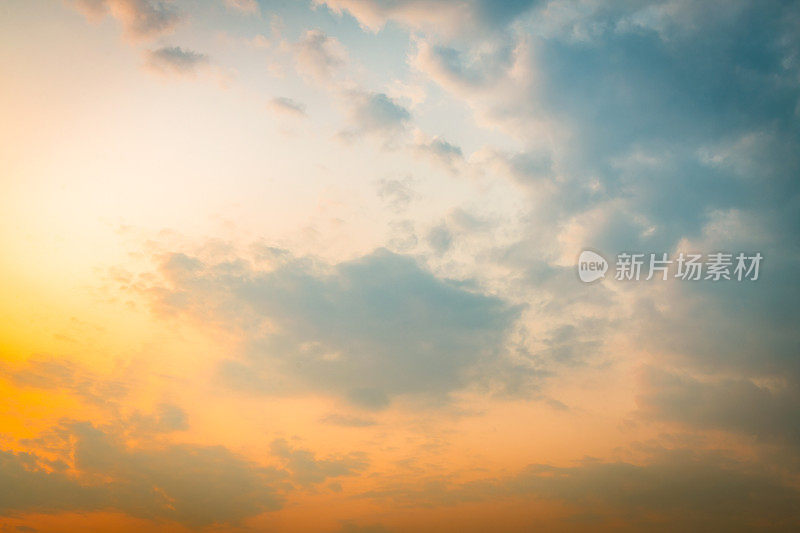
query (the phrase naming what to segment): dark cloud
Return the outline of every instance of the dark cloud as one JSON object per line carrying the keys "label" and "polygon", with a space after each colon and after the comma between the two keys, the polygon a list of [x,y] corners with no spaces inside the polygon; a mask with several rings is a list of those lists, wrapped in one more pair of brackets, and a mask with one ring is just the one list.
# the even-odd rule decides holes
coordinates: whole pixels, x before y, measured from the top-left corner
{"label": "dark cloud", "polygon": [[148,67],[157,72],[161,73],[182,75],[193,74],[201,67],[209,63],[209,59],[207,55],[179,47],[164,47],[154,50],[148,50],[146,53],[147,63]]}
{"label": "dark cloud", "polygon": [[0,451],[0,514],[29,512],[46,513],[117,510],[133,516],[147,519],[176,521],[193,528],[216,524],[235,524],[248,517],[280,508],[285,474],[275,469],[262,467],[219,446],[203,446],[183,444],[151,448],[130,448],[119,433],[90,424],[89,422],[65,422],[45,437],[52,449],[58,449],[63,460],[52,461],[32,453]]}
{"label": "dark cloud", "polygon": [[531,371],[513,366],[505,356],[505,339],[520,310],[497,298],[467,289],[465,285],[437,278],[408,257],[380,250],[369,255],[331,266],[290,258],[272,270],[253,269],[246,260],[207,262],[181,254],[169,255],[161,269],[166,285],[147,289],[161,312],[189,314],[209,325],[217,324],[227,329],[236,328],[246,348],[240,360],[230,360],[221,367],[224,379],[238,389],[280,393],[307,388],[332,393],[364,407],[382,408],[396,395],[414,394],[442,400],[452,391],[475,383],[487,383],[508,371],[523,379]]}

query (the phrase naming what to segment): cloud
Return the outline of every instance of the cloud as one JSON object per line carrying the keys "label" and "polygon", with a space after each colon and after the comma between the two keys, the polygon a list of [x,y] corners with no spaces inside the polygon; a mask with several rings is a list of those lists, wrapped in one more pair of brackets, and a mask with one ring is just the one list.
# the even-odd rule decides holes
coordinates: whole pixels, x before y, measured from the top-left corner
{"label": "cloud", "polygon": [[682,376],[647,367],[643,374],[643,390],[636,400],[643,415],[653,418],[678,422],[700,430],[712,428],[744,433],[772,441],[787,442],[793,446],[800,446],[800,423],[797,418],[797,407],[800,403],[800,392],[796,382],[782,383],[771,386],[761,386],[746,378],[733,379],[729,378],[702,380],[688,376]]}
{"label": "cloud", "polygon": [[300,72],[307,77],[322,83],[329,83],[346,63],[348,58],[346,50],[336,38],[330,37],[320,30],[307,30],[298,42],[293,45],[295,61]]}
{"label": "cloud", "polygon": [[596,512],[602,516],[606,508],[632,525],[656,524],[662,520],[668,524],[691,526],[703,524],[718,529],[746,524],[757,528],[760,524],[786,527],[797,522],[798,492],[779,478],[745,463],[740,463],[713,452],[699,452],[684,450],[658,450],[647,463],[639,465],[622,462],[605,462],[589,460],[585,464],[573,467],[553,467],[533,464],[516,477],[501,484],[501,490],[521,494],[531,494],[563,501],[580,507],[582,513]]}
{"label": "cloud", "polygon": [[373,426],[377,423],[374,419],[355,416],[351,416],[335,413],[331,413],[321,418],[319,422],[326,424],[344,427],[366,427]]}
{"label": "cloud", "polygon": [[271,110],[277,113],[279,113],[297,117],[306,117],[305,105],[288,97],[276,97],[271,100],[268,105]]}
{"label": "cloud", "polygon": [[418,40],[416,54],[411,57],[412,64],[420,70],[429,74],[433,80],[452,90],[465,94],[470,91],[485,90],[503,83],[509,74],[509,69],[513,66],[516,52],[512,46],[503,44],[491,48],[472,51],[465,53],[455,48],[433,43],[425,40]]}
{"label": "cloud", "polygon": [[120,379],[116,379],[100,376],[71,361],[60,359],[42,359],[30,359],[22,364],[14,364],[4,361],[0,361],[0,375],[18,387],[30,387],[51,390],[63,390],[80,397],[91,403],[101,405],[108,405],[121,399],[127,394],[130,384]]}
{"label": "cloud", "polygon": [[195,528],[216,524],[236,524],[248,517],[280,508],[284,474],[277,470],[260,466],[219,446],[205,446],[181,444],[150,448],[131,448],[121,435],[88,422],[65,421],[45,437],[51,449],[58,449],[60,460],[50,460],[33,453],[0,451],[0,514],[29,512],[46,513],[117,510],[136,517],[154,520],[170,520]]}
{"label": "cloud", "polygon": [[347,521],[342,526],[337,533],[391,533],[391,530],[379,524],[360,525],[351,521]]}
{"label": "cloud", "polygon": [[[716,451],[698,451],[654,447],[647,450],[648,458],[640,463],[587,459],[574,466],[530,465],[518,473],[507,477],[482,479],[459,484],[440,478],[419,479],[413,484],[402,484],[364,493],[363,497],[393,500],[402,505],[420,505],[449,506],[467,502],[496,501],[533,498],[555,501],[566,506],[567,516],[559,520],[580,521],[582,529],[645,530],[708,530],[757,529],[791,530],[799,525],[800,493],[779,475],[748,462],[742,462]],[[531,526],[523,524],[520,530],[528,530]],[[543,517],[536,517],[537,524],[542,524]]]}
{"label": "cloud", "polygon": [[384,408],[395,396],[411,394],[443,402],[450,392],[474,384],[486,384],[516,372],[516,379],[523,379],[531,370],[514,366],[505,356],[505,339],[520,310],[498,298],[465,288],[465,284],[439,279],[419,266],[413,259],[380,249],[368,255],[332,266],[288,257],[272,270],[252,269],[245,260],[214,262],[178,254],[167,256],[160,270],[165,283],[145,289],[156,309],[163,313],[188,315],[204,322],[206,328],[213,324],[236,331],[245,347],[240,359],[226,362],[221,369],[224,380],[236,389],[284,394],[302,389],[332,394],[368,408]]}
{"label": "cloud", "polygon": [[273,455],[281,459],[285,467],[292,474],[292,479],[301,485],[320,484],[331,478],[354,475],[363,472],[368,466],[365,454],[356,452],[344,456],[321,459],[317,459],[313,453],[308,450],[293,447],[284,439],[277,439],[271,443],[270,449]]}
{"label": "cloud", "polygon": [[415,134],[415,139],[412,148],[418,153],[430,158],[437,163],[442,165],[452,172],[456,172],[459,164],[463,161],[463,154],[461,148],[448,142],[439,136],[428,139],[419,130]]}
{"label": "cloud", "polygon": [[708,2],[698,3],[682,0],[671,0],[663,2],[657,2],[643,4],[639,9],[620,17],[615,26],[617,31],[655,31],[663,41],[687,38],[706,28],[720,24],[727,24],[736,19],[748,2],[740,0],[729,2],[714,0]]}
{"label": "cloud", "polygon": [[348,107],[350,122],[350,126],[340,134],[347,139],[356,138],[365,135],[373,135],[383,139],[387,142],[391,142],[395,137],[403,133],[411,119],[411,114],[406,108],[385,94],[359,90],[351,90],[344,95]]}
{"label": "cloud", "polygon": [[[755,182],[742,182],[741,172],[748,172],[780,197],[770,197],[770,205],[792,203],[798,191],[781,178],[797,170],[796,154],[797,133],[786,123],[798,101],[797,67],[792,60],[799,48],[782,21],[797,18],[797,11],[779,3],[739,2],[722,17],[712,16],[717,10],[681,2],[654,3],[649,7],[614,4],[590,6],[567,2],[553,2],[532,7],[531,16],[518,21],[519,29],[488,43],[478,39],[442,44],[435,32],[419,38],[410,65],[471,106],[481,126],[500,129],[525,145],[518,153],[484,148],[484,162],[540,195],[543,179],[549,182],[550,225],[600,207],[604,201],[621,215],[649,221],[650,237],[628,245],[655,249],[672,247],[678,240],[701,231],[708,213],[715,209],[751,207],[764,196],[754,190]],[[678,34],[673,29],[653,31],[623,23],[636,13],[643,25],[645,9],[659,11],[658,27],[664,27],[664,17],[672,17],[676,28],[691,20],[698,28]],[[658,160],[659,165],[644,169],[616,165],[639,153]],[[737,142],[748,155],[749,163],[724,154]],[[756,87],[768,87],[757,107],[745,104]],[[548,220],[536,218],[536,232]],[[707,14],[696,19],[691,13],[699,9]],[[697,147],[710,147],[699,159]],[[706,49],[701,59],[690,50]],[[760,145],[771,157],[758,156]],[[777,34],[782,45],[773,47]]]}
{"label": "cloud", "polygon": [[413,178],[407,177],[403,179],[383,179],[378,182],[378,196],[394,211],[399,213],[407,209],[411,203],[420,196],[412,187],[413,183]]}
{"label": "cloud", "polygon": [[100,19],[109,14],[122,23],[126,35],[132,40],[152,39],[172,32],[184,16],[169,2],[149,0],[75,0],[76,7],[92,19]]}
{"label": "cloud", "polygon": [[137,412],[131,416],[128,422],[130,430],[145,436],[151,436],[155,434],[184,430],[189,428],[187,413],[180,407],[176,405],[168,403],[162,403],[157,406],[157,410],[155,414],[144,414]]}
{"label": "cloud", "polygon": [[208,56],[188,49],[184,49],[180,47],[164,47],[154,50],[148,50],[146,53],[147,66],[155,72],[166,74],[185,75],[190,75],[196,73],[198,69],[208,64],[209,60]]}
{"label": "cloud", "polygon": [[[508,152],[485,147],[470,156],[470,162],[480,171],[503,177],[508,177],[514,182],[527,187],[535,188],[540,192],[547,190],[549,185],[547,182],[552,180],[553,171],[552,167],[553,163],[550,153],[540,150],[530,150],[518,152]],[[550,192],[555,189],[549,188]]]}
{"label": "cloud", "polygon": [[[490,178],[504,177],[522,186],[528,205],[518,243],[496,247],[495,262],[511,266],[522,282],[516,287],[549,310],[530,320],[549,324],[528,346],[535,354],[569,364],[585,364],[588,359],[575,354],[600,354],[612,331],[635,340],[636,349],[647,350],[656,365],[674,369],[684,382],[643,392],[643,417],[676,421],[701,432],[703,424],[665,404],[696,397],[709,402],[708,410],[696,409],[708,426],[756,436],[762,441],[794,442],[796,430],[784,417],[789,406],[799,403],[794,391],[800,379],[795,334],[788,325],[797,319],[797,290],[790,264],[797,261],[799,183],[788,178],[799,173],[800,136],[792,123],[800,96],[797,38],[784,21],[798,19],[798,9],[782,3],[739,2],[717,18],[715,4],[699,6],[690,2],[661,2],[648,4],[551,2],[535,7],[506,34],[490,42],[479,39],[449,40],[435,33],[418,37],[410,65],[472,108],[480,125],[509,134],[516,142],[515,150],[487,146],[470,155],[469,167]],[[696,250],[760,250],[772,258],[771,275],[758,286],[684,287],[653,292],[641,286],[627,294],[608,295],[604,325],[588,335],[569,336],[562,325],[550,325],[568,308],[583,316],[598,293],[577,292],[565,269],[583,245],[614,253],[622,250],[669,251],[688,246]],[[733,412],[740,401],[749,403],[737,419]]]}
{"label": "cloud", "polygon": [[441,224],[434,227],[428,232],[427,241],[436,253],[442,254],[448,251],[452,245],[453,239],[453,234],[447,227],[445,224]]}
{"label": "cloud", "polygon": [[231,9],[239,11],[246,14],[256,14],[260,13],[260,7],[257,0],[225,0],[225,5]]}
{"label": "cloud", "polygon": [[493,2],[489,0],[400,0],[396,1],[374,0],[314,0],[319,4],[324,4],[337,13],[348,12],[365,27],[377,33],[388,21],[393,20],[411,28],[445,33],[451,35],[477,31],[482,32],[502,28],[537,2],[533,0],[515,0],[504,2]]}

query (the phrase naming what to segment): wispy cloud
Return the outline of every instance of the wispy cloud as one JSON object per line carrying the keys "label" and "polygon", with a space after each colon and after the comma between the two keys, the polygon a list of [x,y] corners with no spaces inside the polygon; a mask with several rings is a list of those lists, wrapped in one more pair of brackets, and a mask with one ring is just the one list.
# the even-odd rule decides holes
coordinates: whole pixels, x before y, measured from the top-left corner
{"label": "wispy cloud", "polygon": [[204,54],[176,46],[172,47],[164,47],[146,52],[146,56],[147,66],[153,71],[164,74],[179,75],[193,75],[201,68],[209,64],[209,57]]}
{"label": "wispy cloud", "polygon": [[285,114],[298,117],[305,117],[306,115],[305,105],[297,101],[287,97],[274,97],[268,104],[270,109],[276,113]]}

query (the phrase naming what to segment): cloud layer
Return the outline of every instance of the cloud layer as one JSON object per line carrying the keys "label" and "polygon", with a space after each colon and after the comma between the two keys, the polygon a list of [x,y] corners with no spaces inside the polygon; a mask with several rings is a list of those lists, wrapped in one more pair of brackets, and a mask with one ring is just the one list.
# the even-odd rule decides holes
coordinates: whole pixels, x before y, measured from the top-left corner
{"label": "cloud layer", "polygon": [[[368,408],[386,407],[394,396],[412,394],[443,400],[448,393],[474,383],[492,379],[507,364],[504,341],[519,311],[501,300],[436,277],[419,267],[413,259],[382,250],[331,267],[281,255],[278,265],[269,271],[250,267],[245,260],[207,262],[185,255],[167,256],[160,270],[167,284],[146,289],[157,297],[156,305],[164,312],[185,314],[241,331],[246,347],[240,360],[227,361],[221,371],[232,386],[277,393],[306,388],[326,391]],[[232,316],[229,310],[241,310]]]}

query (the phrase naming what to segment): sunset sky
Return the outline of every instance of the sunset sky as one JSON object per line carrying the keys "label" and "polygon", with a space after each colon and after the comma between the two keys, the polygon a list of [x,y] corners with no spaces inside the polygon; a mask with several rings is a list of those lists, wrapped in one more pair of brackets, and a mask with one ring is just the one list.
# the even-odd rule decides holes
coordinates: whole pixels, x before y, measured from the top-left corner
{"label": "sunset sky", "polygon": [[[325,533],[800,530],[800,2],[763,0],[2,0],[0,12],[0,532],[165,531]],[[672,262],[667,280],[616,280],[618,254],[718,254],[763,256],[757,280],[679,280]],[[604,278],[590,284],[579,280],[577,258],[583,250],[595,251],[610,263]]]}

